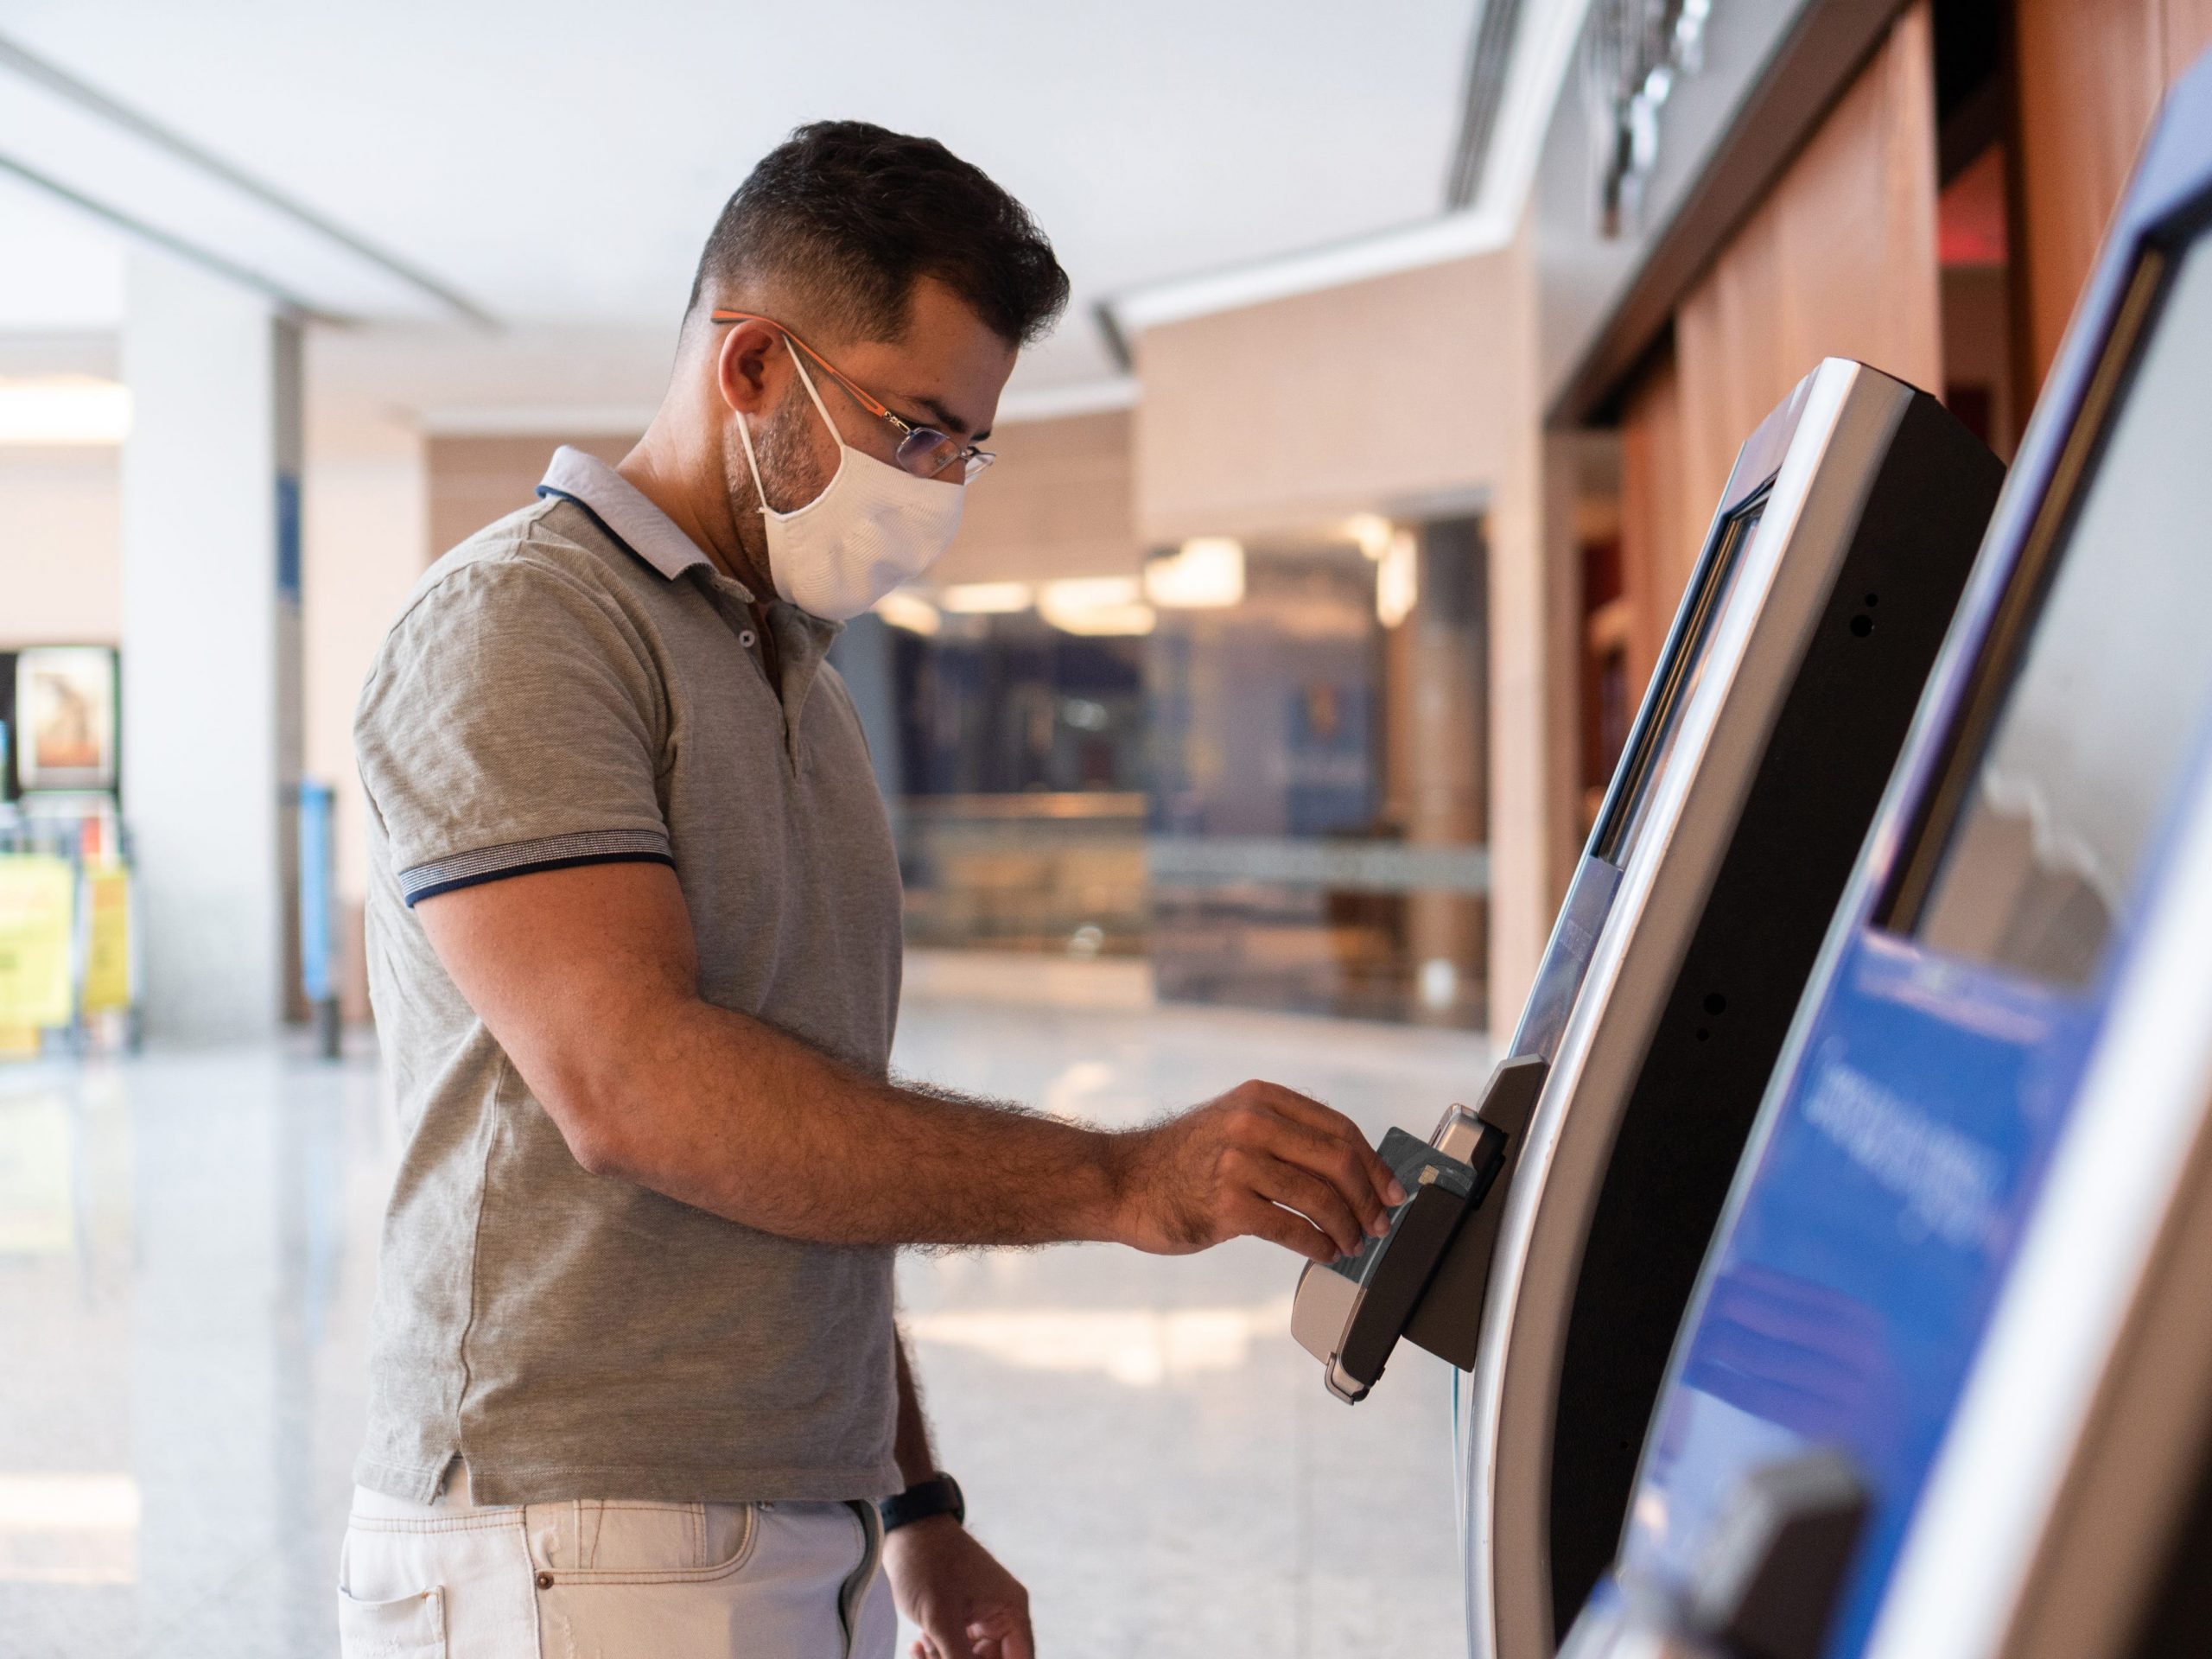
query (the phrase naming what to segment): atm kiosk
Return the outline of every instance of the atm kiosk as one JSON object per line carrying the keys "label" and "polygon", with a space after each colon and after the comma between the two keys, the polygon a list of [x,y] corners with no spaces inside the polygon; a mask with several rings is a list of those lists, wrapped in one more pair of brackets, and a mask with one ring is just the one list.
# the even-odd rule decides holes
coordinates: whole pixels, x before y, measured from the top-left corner
{"label": "atm kiosk", "polygon": [[1932,398],[1863,365],[1830,359],[1808,377],[1743,447],[1510,1047],[1478,1105],[1452,1108],[1427,1144],[1395,1130],[1381,1148],[1411,1193],[1387,1235],[1340,1263],[1306,1270],[1294,1304],[1293,1334],[1320,1360],[1330,1391],[1354,1402],[1375,1383],[1401,1334],[1473,1373],[1464,1396],[1471,1637],[1479,1654],[1544,1656],[1611,1556],[1646,1423],[1672,1341],[1773,1062],[1965,580],[2002,478],[1996,459]]}
{"label": "atm kiosk", "polygon": [[1668,1654],[1681,1659],[2070,1659],[2211,1651],[2212,1497],[2205,1457],[2212,1344],[2212,58],[2178,87],[2153,135],[2054,369],[1906,750],[1791,1031],[1653,1419],[1617,1565],[1572,1630],[1572,1659]]}

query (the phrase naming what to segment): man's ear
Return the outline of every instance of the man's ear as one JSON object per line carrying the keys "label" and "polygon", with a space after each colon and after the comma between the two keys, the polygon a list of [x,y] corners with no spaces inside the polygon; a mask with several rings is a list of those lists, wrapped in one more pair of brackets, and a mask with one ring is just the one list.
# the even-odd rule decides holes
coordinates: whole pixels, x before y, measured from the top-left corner
{"label": "man's ear", "polygon": [[711,326],[716,337],[715,376],[717,389],[727,408],[750,416],[760,416],[775,406],[784,392],[784,378],[789,374],[788,356],[780,333],[767,323],[750,320]]}

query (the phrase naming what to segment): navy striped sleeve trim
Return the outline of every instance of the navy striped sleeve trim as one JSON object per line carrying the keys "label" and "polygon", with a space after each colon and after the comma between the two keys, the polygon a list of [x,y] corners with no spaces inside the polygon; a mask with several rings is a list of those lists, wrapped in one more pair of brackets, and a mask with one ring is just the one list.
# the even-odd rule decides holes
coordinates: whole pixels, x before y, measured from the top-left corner
{"label": "navy striped sleeve trim", "polygon": [[456,889],[525,874],[594,864],[632,861],[655,862],[675,868],[666,835],[656,830],[624,830],[575,833],[480,849],[404,870],[397,878],[404,900],[410,908],[423,899]]}

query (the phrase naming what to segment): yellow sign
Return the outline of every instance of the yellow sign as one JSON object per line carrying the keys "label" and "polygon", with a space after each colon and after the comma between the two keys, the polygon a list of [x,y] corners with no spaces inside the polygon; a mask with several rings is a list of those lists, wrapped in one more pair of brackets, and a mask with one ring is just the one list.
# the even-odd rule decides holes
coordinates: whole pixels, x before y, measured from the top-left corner
{"label": "yellow sign", "polygon": [[122,866],[94,867],[87,872],[86,885],[88,912],[87,954],[81,1002],[86,1015],[128,1008],[130,1002],[130,875]]}
{"label": "yellow sign", "polygon": [[75,874],[68,861],[43,854],[0,854],[0,1027],[66,1026],[72,1019],[71,973]]}

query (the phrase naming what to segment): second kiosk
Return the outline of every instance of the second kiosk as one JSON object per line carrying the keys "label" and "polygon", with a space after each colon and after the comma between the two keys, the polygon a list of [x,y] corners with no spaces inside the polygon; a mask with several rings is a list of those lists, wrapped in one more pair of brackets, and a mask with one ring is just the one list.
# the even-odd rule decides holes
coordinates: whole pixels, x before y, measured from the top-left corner
{"label": "second kiosk", "polygon": [[1572,1633],[1572,1659],[1663,1655],[1677,1659],[2112,1659],[2212,1652],[2212,57],[2178,86],[2152,137],[2052,372],[1912,738],[1789,1038],[1654,1420],[1619,1562]]}

